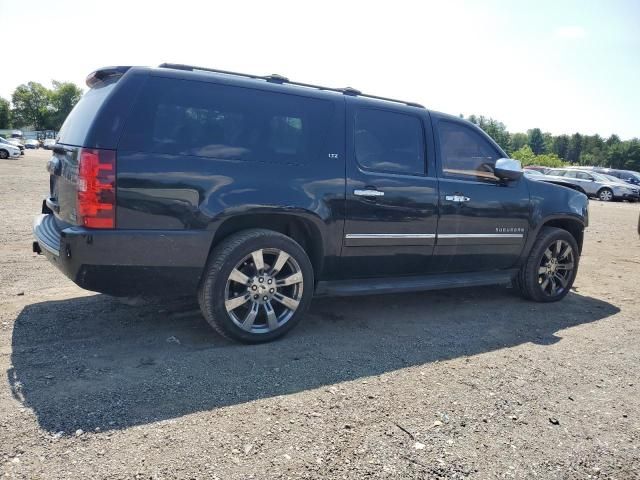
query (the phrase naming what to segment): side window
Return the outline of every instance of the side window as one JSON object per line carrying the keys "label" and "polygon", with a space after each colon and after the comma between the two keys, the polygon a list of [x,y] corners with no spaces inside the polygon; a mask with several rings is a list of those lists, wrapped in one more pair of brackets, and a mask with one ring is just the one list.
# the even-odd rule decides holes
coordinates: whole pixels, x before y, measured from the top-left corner
{"label": "side window", "polygon": [[566,177],[571,178],[581,178],[579,177],[578,177],[577,172],[569,170],[570,171],[560,171],[563,172],[559,175]]}
{"label": "side window", "polygon": [[497,180],[494,174],[495,161],[501,156],[495,148],[484,138],[472,129],[462,124],[448,121],[439,121],[438,128],[443,173],[448,176],[463,177],[474,177],[480,180]]}
{"label": "side window", "polygon": [[141,151],[165,154],[209,157],[223,159],[255,161],[272,163],[301,164],[317,159],[324,141],[334,108],[331,102],[323,100],[205,82],[178,80],[156,77],[151,77],[140,96],[126,125],[120,145],[123,150]]}
{"label": "side window", "polygon": [[592,176],[584,172],[576,172],[576,175],[578,179],[587,180],[592,180],[593,178]]}
{"label": "side window", "polygon": [[423,129],[420,119],[410,115],[375,109],[364,108],[358,110],[355,117],[354,141],[356,159],[360,165],[366,169],[404,174],[425,175],[425,153]]}

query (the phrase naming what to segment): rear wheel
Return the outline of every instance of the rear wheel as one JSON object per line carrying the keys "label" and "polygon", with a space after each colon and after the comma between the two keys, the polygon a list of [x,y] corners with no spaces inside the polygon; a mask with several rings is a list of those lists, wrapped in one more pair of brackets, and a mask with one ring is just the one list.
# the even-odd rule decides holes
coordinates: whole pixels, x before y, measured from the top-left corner
{"label": "rear wheel", "polygon": [[0,159],[7,159],[9,156],[8,152],[5,150],[0,150]]}
{"label": "rear wheel", "polygon": [[541,231],[532,249],[529,257],[518,274],[517,283],[520,290],[524,297],[541,302],[551,302],[560,300],[569,292],[577,273],[579,258],[579,252],[577,244],[573,236],[565,230],[545,226]]}
{"label": "rear wheel", "polygon": [[613,193],[611,189],[607,188],[602,188],[598,193],[598,198],[602,201],[612,201],[613,199]]}
{"label": "rear wheel", "polygon": [[285,235],[273,231],[256,229],[243,231],[228,238],[213,251],[199,288],[199,301],[202,312],[209,324],[223,336],[248,343],[257,343],[272,340],[285,334],[299,322],[307,307],[313,293],[313,275],[311,263],[301,246]]}

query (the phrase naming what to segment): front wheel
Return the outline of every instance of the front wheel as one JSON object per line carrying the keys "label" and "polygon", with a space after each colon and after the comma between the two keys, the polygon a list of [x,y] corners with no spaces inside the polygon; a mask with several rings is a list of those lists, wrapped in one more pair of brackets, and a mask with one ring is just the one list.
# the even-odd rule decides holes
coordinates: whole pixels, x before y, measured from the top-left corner
{"label": "front wheel", "polygon": [[226,337],[247,343],[257,343],[269,341],[282,336],[299,322],[310,301],[314,289],[313,270],[307,255],[300,245],[287,236],[269,230],[253,229],[240,232],[226,239],[212,252],[199,288],[199,302],[204,317],[217,332]]}
{"label": "front wheel", "polygon": [[561,300],[570,290],[576,277],[579,260],[579,252],[576,240],[570,233],[563,229],[548,227],[543,227],[530,253],[529,257],[519,273],[517,279],[517,283],[522,295],[526,298],[540,302],[551,302]]}
{"label": "front wheel", "polygon": [[0,150],[0,159],[7,159],[9,156],[8,152],[5,150]]}
{"label": "front wheel", "polygon": [[598,196],[599,200],[604,201],[612,201],[613,199],[613,191],[607,188],[603,188],[598,192]]}

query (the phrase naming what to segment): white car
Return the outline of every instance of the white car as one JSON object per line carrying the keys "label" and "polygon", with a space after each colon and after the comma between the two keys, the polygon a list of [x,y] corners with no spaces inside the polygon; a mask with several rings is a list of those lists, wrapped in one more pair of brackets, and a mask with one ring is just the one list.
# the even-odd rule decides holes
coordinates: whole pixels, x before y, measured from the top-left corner
{"label": "white car", "polygon": [[0,159],[15,158],[20,158],[21,152],[18,147],[8,143],[0,143]]}

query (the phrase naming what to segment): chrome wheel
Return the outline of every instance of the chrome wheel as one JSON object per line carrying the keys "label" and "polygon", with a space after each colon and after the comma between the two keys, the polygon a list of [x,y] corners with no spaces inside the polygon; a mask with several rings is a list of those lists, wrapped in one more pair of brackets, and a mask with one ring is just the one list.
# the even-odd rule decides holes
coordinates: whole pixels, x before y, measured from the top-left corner
{"label": "chrome wheel", "polygon": [[289,321],[299,306],[303,293],[303,275],[299,264],[292,256],[282,250],[267,248],[254,251],[241,260],[230,273],[225,290],[225,308],[229,316],[236,325],[247,332],[256,333],[269,333],[279,328]]}
{"label": "chrome wheel", "polygon": [[611,190],[605,189],[599,193],[599,199],[602,201],[611,201],[613,197],[613,194]]}
{"label": "chrome wheel", "polygon": [[550,244],[544,253],[540,262],[538,272],[538,283],[543,293],[548,296],[553,297],[562,294],[569,286],[575,267],[575,261],[573,249],[569,243],[563,240],[556,240]]}

